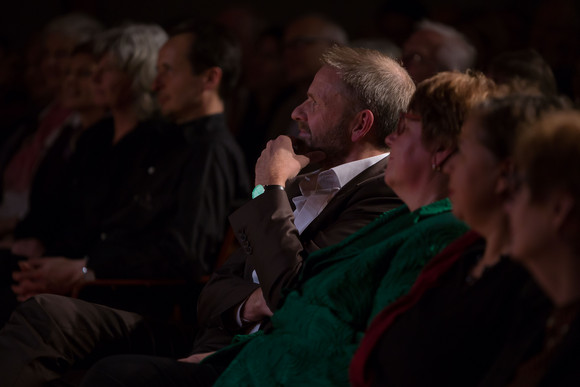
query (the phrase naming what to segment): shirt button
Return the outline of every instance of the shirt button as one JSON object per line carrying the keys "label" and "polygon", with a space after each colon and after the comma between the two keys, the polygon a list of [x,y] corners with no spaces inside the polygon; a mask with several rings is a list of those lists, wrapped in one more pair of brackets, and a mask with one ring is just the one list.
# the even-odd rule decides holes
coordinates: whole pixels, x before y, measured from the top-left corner
{"label": "shirt button", "polygon": [[242,241],[246,241],[247,239],[247,235],[243,232],[241,232],[240,235],[240,240]]}
{"label": "shirt button", "polygon": [[155,173],[155,168],[154,166],[150,166],[147,170],[147,172],[150,176],[151,175]]}
{"label": "shirt button", "polygon": [[103,242],[104,241],[107,239],[107,234],[103,232],[103,233],[100,234],[100,238]]}

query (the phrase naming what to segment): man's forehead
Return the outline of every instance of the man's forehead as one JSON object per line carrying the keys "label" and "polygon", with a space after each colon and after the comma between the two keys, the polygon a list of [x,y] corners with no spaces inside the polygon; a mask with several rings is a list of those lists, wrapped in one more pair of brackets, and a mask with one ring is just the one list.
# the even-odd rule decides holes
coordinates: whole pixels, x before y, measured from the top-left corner
{"label": "man's forehead", "polygon": [[344,84],[335,69],[327,65],[324,65],[319,69],[314,78],[311,84],[309,89],[309,93],[314,94],[320,94],[321,92],[330,93],[338,93],[344,88]]}
{"label": "man's forehead", "polygon": [[171,46],[181,50],[182,49],[189,49],[192,44],[194,43],[195,37],[192,33],[180,33],[173,36],[166,42],[164,46]]}

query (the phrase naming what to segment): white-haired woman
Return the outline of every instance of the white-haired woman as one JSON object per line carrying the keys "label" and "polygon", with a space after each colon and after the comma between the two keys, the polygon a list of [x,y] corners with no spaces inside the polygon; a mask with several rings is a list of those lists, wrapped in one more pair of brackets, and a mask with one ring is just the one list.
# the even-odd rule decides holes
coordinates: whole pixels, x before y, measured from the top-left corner
{"label": "white-haired woman", "polygon": [[19,271],[12,274],[16,283],[12,288],[20,301],[40,293],[70,294],[77,281],[92,278],[93,274],[87,270],[87,247],[93,243],[97,234],[103,242],[107,236],[99,231],[105,218],[113,218],[116,210],[124,208],[129,190],[123,190],[152,143],[156,143],[159,124],[151,118],[156,109],[154,98],[150,91],[156,72],[157,53],[168,37],[164,30],[156,25],[140,25],[134,24],[105,31],[99,40],[98,46],[101,56],[94,78],[96,103],[110,110],[111,117],[100,122],[84,133],[79,142],[73,163],[79,168],[72,190],[70,207],[62,219],[53,219],[59,230],[56,237],[43,240],[29,239],[13,245],[12,253],[29,258],[19,262]]}

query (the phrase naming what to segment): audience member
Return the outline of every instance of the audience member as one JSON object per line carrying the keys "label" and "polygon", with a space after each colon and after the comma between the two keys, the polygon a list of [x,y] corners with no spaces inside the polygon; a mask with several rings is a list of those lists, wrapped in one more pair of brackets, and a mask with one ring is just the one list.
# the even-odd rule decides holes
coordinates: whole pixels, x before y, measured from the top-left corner
{"label": "audience member", "polygon": [[536,51],[531,48],[526,50],[512,51],[503,53],[495,57],[491,62],[488,69],[488,76],[494,80],[499,85],[515,86],[517,88],[534,88],[545,95],[550,96],[557,95],[557,88],[554,76],[550,67]]}
{"label": "audience member", "polygon": [[[338,244],[312,253],[304,261],[293,251],[283,252],[276,259],[289,268],[284,272],[294,276],[294,266],[301,266],[300,277],[285,297],[279,295],[280,280],[272,276],[271,268],[272,256],[261,248],[275,235],[270,232],[255,234],[247,227],[241,226],[253,262],[268,306],[275,311],[271,327],[264,334],[251,336],[209,357],[200,364],[189,364],[168,359],[136,356],[113,357],[102,360],[91,369],[84,381],[86,386],[107,384],[111,379],[120,385],[164,385],[169,380],[182,384],[194,382],[209,386],[218,378],[216,385],[244,385],[307,384],[346,385],[348,363],[369,320],[374,314],[406,292],[423,265],[449,242],[465,231],[466,227],[450,214],[450,203],[445,198],[447,194],[446,176],[434,169],[452,152],[460,128],[453,123],[461,118],[451,113],[451,119],[441,121],[423,132],[415,116],[404,115],[396,132],[387,136],[386,142],[391,148],[390,159],[385,172],[385,180],[407,205],[392,210]],[[386,78],[399,87],[410,88],[412,81],[407,73],[392,60],[373,51],[368,52],[347,48],[336,48],[325,54],[325,64],[315,77],[314,86],[322,78],[335,85],[344,82],[347,90],[366,90],[362,85],[376,85],[377,76],[369,77],[366,71],[360,74],[360,69],[367,69],[372,63],[381,64],[378,79]],[[309,161],[307,157],[293,155],[289,139],[280,138],[265,151],[257,165],[256,183],[282,184]],[[354,139],[365,133],[375,114],[365,108],[357,114],[355,130],[346,138]],[[309,100],[297,109],[307,111],[325,106],[311,87]],[[261,170],[261,160],[281,167]],[[333,104],[353,104],[338,97],[333,97]],[[393,89],[380,88],[381,93],[396,95]],[[396,119],[391,115],[387,120],[393,127]],[[327,158],[338,154],[327,148]],[[285,148],[286,152],[272,152],[276,147]],[[442,90],[434,95],[446,95]],[[346,141],[338,137],[334,142]],[[374,141],[380,141],[376,132]],[[312,133],[313,141],[319,136]],[[278,220],[274,211],[273,221]]]}
{"label": "audience member", "polygon": [[[400,205],[400,201],[383,182],[386,148],[382,139],[396,124],[399,112],[405,109],[414,89],[413,83],[399,66],[377,54],[358,50],[355,55],[356,63],[370,58],[364,73],[359,69],[351,70],[361,78],[368,77],[369,90],[362,88],[363,80],[348,85],[329,66],[315,78],[307,101],[297,107],[293,117],[300,122],[305,141],[312,147],[339,151],[343,158],[329,157],[327,164],[330,169],[294,179],[287,184],[286,193],[280,189],[269,189],[244,207],[244,212],[249,213],[250,229],[262,234],[257,241],[268,245],[250,247],[246,234],[240,236],[244,248],[235,253],[211,279],[200,302],[200,322],[202,329],[194,349],[195,353],[212,351],[228,345],[235,334],[245,332],[259,323],[257,315],[249,316],[252,303],[265,305],[260,286],[252,279],[253,265],[246,262],[246,254],[256,253],[281,262],[272,271],[273,275],[287,270],[284,282],[290,285],[292,275],[301,265],[301,250],[305,254],[340,241],[366,224],[386,210]],[[1,370],[0,374],[8,381],[12,372],[26,374],[29,379],[39,382],[53,380],[81,359],[106,353],[133,352],[136,345],[145,353],[172,356],[186,356],[173,349],[164,353],[160,345],[163,341],[146,335],[146,323],[141,316],[65,298],[45,295],[36,297],[21,306],[0,336],[0,351],[15,351],[14,363]],[[19,337],[40,337],[35,334],[15,335],[18,330],[44,330],[49,324],[51,333],[41,342],[34,343],[32,353]],[[267,148],[276,154],[286,152],[287,138],[282,137]],[[284,166],[262,159],[259,170],[276,169]],[[76,326],[87,323],[96,334],[79,335]],[[237,325],[236,315],[244,301],[246,306],[241,317],[254,321]],[[35,362],[40,357],[53,359],[61,366],[55,367]],[[283,258],[289,254],[296,260],[289,269]],[[291,198],[301,209],[293,212]],[[343,138],[344,143],[334,144],[335,137]],[[351,103],[357,103],[356,111],[350,109]],[[352,139],[338,131],[352,133]],[[311,186],[314,181],[320,181],[320,187]],[[43,321],[38,327],[32,320]],[[270,292],[271,297],[281,297]],[[315,102],[318,107],[312,112]]]}
{"label": "audience member", "polygon": [[40,68],[43,84],[38,86],[43,92],[43,96],[38,99],[43,101],[43,111],[23,120],[14,131],[13,135],[8,139],[0,151],[0,234],[10,233],[14,226],[28,212],[28,199],[30,187],[37,168],[45,153],[54,142],[71,111],[62,105],[60,92],[69,63],[71,51],[75,45],[91,39],[100,29],[100,25],[93,19],[81,14],[69,14],[53,20],[46,26],[42,38],[42,60]]}
{"label": "audience member", "polygon": [[[474,229],[453,243],[424,269],[409,294],[380,313],[370,326],[351,364],[351,380],[354,385],[413,386],[435,385],[456,386],[476,385],[492,363],[508,333],[516,312],[523,303],[543,304],[544,299],[523,270],[502,255],[510,238],[507,215],[504,209],[508,192],[514,144],[518,136],[540,113],[560,106],[559,100],[540,96],[511,96],[487,101],[473,109],[464,124],[457,152],[442,169],[450,175],[449,189],[455,215]],[[431,79],[454,76],[443,73]],[[527,316],[526,321],[533,321],[533,314]],[[482,74],[473,77],[483,81]]]}
{"label": "audience member", "polygon": [[59,135],[44,157],[36,172],[31,189],[29,211],[26,217],[18,223],[14,233],[14,239],[21,239],[34,236],[40,239],[47,239],[56,238],[62,227],[55,227],[66,213],[70,198],[71,183],[75,179],[73,170],[80,168],[78,164],[71,161],[77,148],[77,141],[84,131],[96,124],[103,118],[106,112],[104,106],[98,104],[95,98],[93,79],[98,61],[93,42],[88,42],[75,47],[71,56],[69,69],[63,83],[62,98],[62,105],[73,112],[63,127]]}
{"label": "audience member", "polygon": [[402,57],[404,66],[411,76],[415,83],[419,83],[424,80],[439,72],[455,70],[460,71],[464,71],[470,68],[474,65],[476,57],[476,52],[474,48],[466,39],[463,35],[450,26],[426,20],[418,24],[417,30],[407,39],[403,45],[403,52]]}
{"label": "audience member", "polygon": [[[387,78],[383,72],[401,71],[384,57],[370,51],[358,50],[351,53],[336,51],[347,59],[360,64],[366,57],[370,63],[363,69],[350,71],[347,75],[357,80],[350,81],[339,72],[339,79],[330,69],[339,69],[337,64],[328,62],[317,74],[309,89],[307,100],[295,109],[292,116],[299,126],[302,138],[310,148],[324,151],[327,157],[322,162],[324,172],[302,175],[291,181],[287,189],[296,209],[293,214],[287,195],[282,192],[269,192],[259,199],[251,201],[229,218],[242,245],[250,248],[233,257],[214,274],[203,290],[198,305],[200,329],[194,348],[194,353],[213,351],[229,344],[234,335],[254,329],[276,309],[283,288],[290,286],[301,268],[301,252],[308,253],[339,242],[383,212],[401,204],[377,177],[385,171],[386,159],[377,161],[386,150],[383,137],[391,131],[397,120],[397,113],[405,109],[414,88],[404,83],[406,77]],[[263,174],[278,174],[277,169],[282,167],[276,156],[286,151],[287,138],[283,137],[268,145],[256,166],[256,184],[273,184],[261,180]],[[260,275],[255,274],[256,264],[275,258],[276,264],[267,269],[265,300],[263,296]],[[342,134],[356,132],[356,124],[365,128],[358,136]],[[345,93],[353,108],[338,97]],[[295,233],[293,240],[287,240],[284,236],[290,232]],[[285,180],[276,183],[284,186]]]}
{"label": "audience member", "polygon": [[347,35],[343,28],[325,17],[317,15],[306,15],[296,19],[288,24],[284,33],[283,65],[288,89],[288,94],[283,103],[277,108],[266,134],[266,139],[273,139],[281,134],[294,136],[298,134],[298,129],[296,123],[289,119],[294,107],[301,103],[314,76],[321,66],[321,55],[334,44],[346,45],[348,41]]}
{"label": "audience member", "polygon": [[[159,48],[167,38],[166,33],[157,25],[130,25],[106,31],[99,41],[102,53],[95,76],[95,98],[97,103],[110,109],[112,118],[88,130],[80,141],[78,151],[79,157],[71,162],[81,165],[82,169],[70,195],[79,199],[71,199],[70,208],[57,222],[64,221],[56,237],[40,235],[15,242],[12,248],[12,253],[28,258],[19,262],[20,271],[14,273],[13,278],[18,283],[12,287],[20,301],[39,293],[70,294],[75,283],[83,279],[94,278],[94,270],[101,271],[100,276],[128,276],[131,271],[134,276],[144,275],[136,271],[125,251],[111,249],[103,252],[103,247],[114,242],[122,236],[126,238],[134,232],[137,222],[143,222],[142,227],[148,224],[153,211],[131,213],[144,205],[139,190],[150,187],[136,186],[140,162],[150,161],[144,158],[157,130],[156,124],[148,120],[155,111],[156,106],[149,90],[155,73],[155,62]],[[124,188],[127,182],[133,182],[131,199],[126,196],[129,192]],[[127,204],[126,200],[134,201],[133,206]],[[146,266],[148,262],[141,260],[140,265]],[[118,227],[112,229],[107,222]],[[90,255],[91,265],[86,266]],[[100,236],[100,243],[94,241]]]}
{"label": "audience member", "polygon": [[[155,121],[142,121],[156,104],[148,91],[153,80],[158,49],[165,42],[166,34],[157,27],[135,25],[108,32],[109,43],[96,78],[99,96],[109,102],[113,117],[114,129],[108,130],[101,128],[93,133],[99,142],[104,140],[110,148],[105,163],[104,182],[98,181],[98,208],[91,208],[91,213],[101,209],[104,215],[96,223],[93,219],[84,244],[64,251],[77,253],[64,257],[46,257],[53,249],[48,250],[41,259],[35,254],[21,264],[22,271],[14,275],[19,283],[15,288],[21,299],[42,292],[69,294],[74,283],[87,278],[179,278],[196,279],[212,270],[225,232],[227,215],[248,192],[249,185],[241,152],[225,126],[223,99],[234,86],[239,68],[239,49],[232,41],[213,28],[182,29],[162,47],[159,54],[158,73],[154,86],[163,114],[178,125],[171,127],[159,127]],[[116,305],[135,308],[138,303],[147,307],[146,301],[112,299]],[[22,253],[16,245],[13,250]],[[55,281],[60,285],[53,287]]]}
{"label": "audience member", "polygon": [[[259,35],[262,30],[264,22],[252,5],[248,4],[238,3],[224,6],[215,17],[215,23],[223,27],[239,44],[241,51],[241,73],[240,80],[231,94],[225,102],[226,106],[226,117],[229,128],[236,137],[243,128],[242,118],[245,112],[249,91],[247,87],[247,74],[253,70],[252,67],[256,60],[256,49],[255,45]],[[252,165],[256,161],[253,158]]]}
{"label": "audience member", "polygon": [[511,239],[509,250],[512,258],[526,268],[551,301],[551,306],[541,318],[533,320],[521,319],[515,323],[501,355],[481,386],[576,386],[580,380],[578,365],[579,355],[579,329],[580,271],[578,267],[580,221],[578,201],[580,197],[580,176],[577,168],[571,167],[580,163],[580,113],[576,111],[548,113],[523,135],[517,144],[515,156],[514,195],[508,206],[510,221]]}

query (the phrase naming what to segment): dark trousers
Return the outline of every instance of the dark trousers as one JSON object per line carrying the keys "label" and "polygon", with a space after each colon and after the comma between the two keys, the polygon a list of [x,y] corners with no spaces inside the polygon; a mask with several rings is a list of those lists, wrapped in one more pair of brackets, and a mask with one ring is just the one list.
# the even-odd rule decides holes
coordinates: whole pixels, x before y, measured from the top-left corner
{"label": "dark trousers", "polygon": [[40,295],[32,298],[18,306],[8,322],[0,332],[0,379],[2,385],[13,386],[26,386],[45,385],[59,380],[71,370],[88,368],[101,358],[117,354],[140,354],[180,358],[188,355],[193,343],[193,329],[189,330],[148,321],[140,315],[61,296],[51,295]]}
{"label": "dark trousers", "polygon": [[180,362],[172,359],[160,357],[132,355],[119,355],[103,359],[94,365],[87,373],[81,385],[83,387],[101,386],[116,387],[144,386],[148,387],[185,386],[212,386],[227,366],[215,364],[196,364]]}

